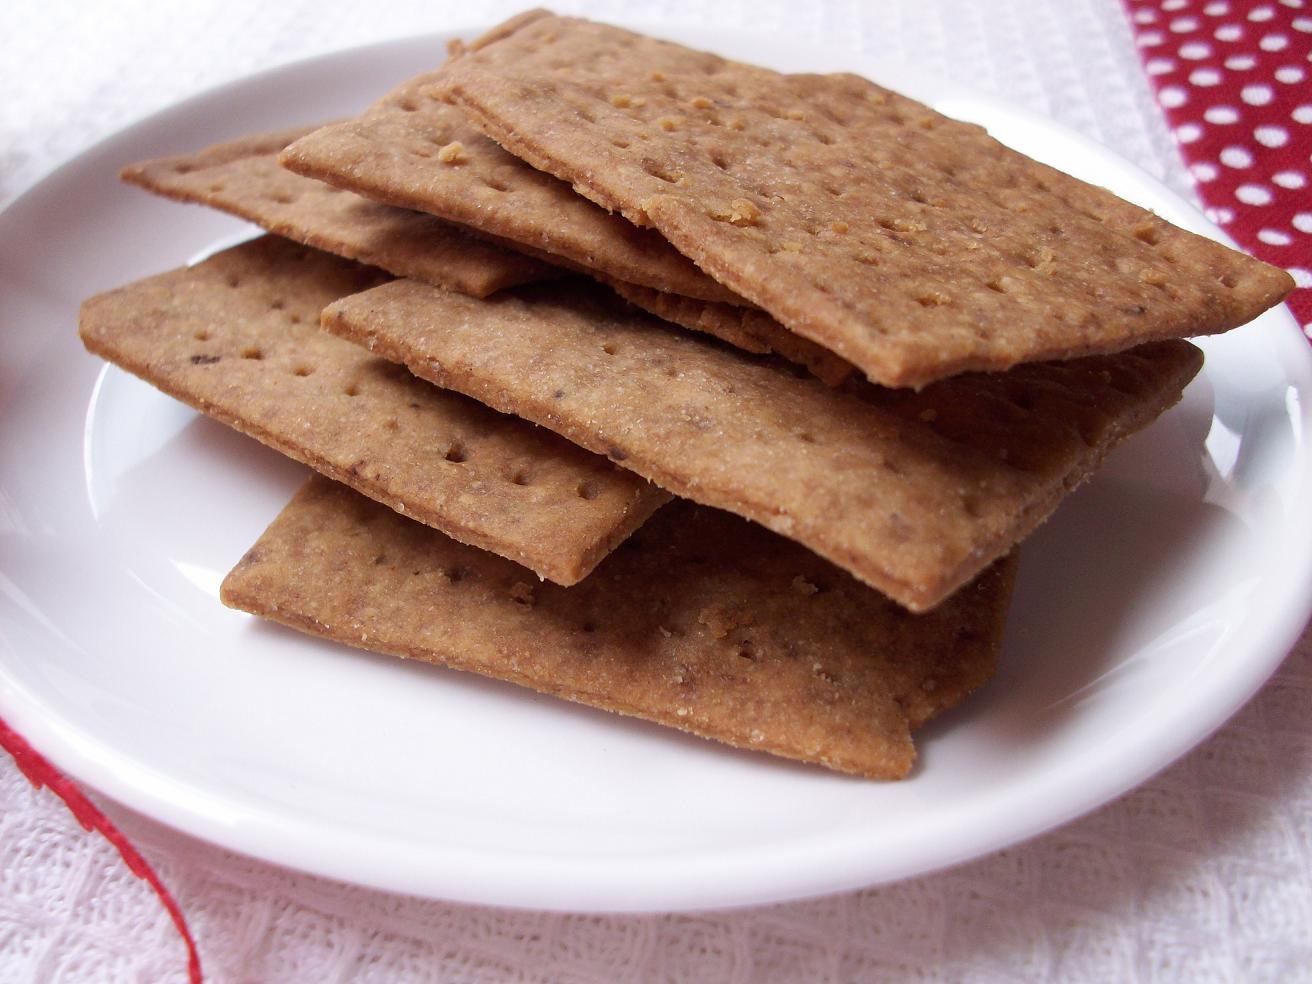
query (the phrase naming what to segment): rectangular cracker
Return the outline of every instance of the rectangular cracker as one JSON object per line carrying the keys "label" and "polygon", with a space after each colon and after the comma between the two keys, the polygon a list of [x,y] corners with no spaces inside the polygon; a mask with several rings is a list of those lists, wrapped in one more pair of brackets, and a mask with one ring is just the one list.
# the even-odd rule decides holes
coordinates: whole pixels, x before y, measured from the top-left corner
{"label": "rectangular cracker", "polygon": [[412,281],[396,281],[334,303],[322,312],[325,327],[437,383],[554,430],[591,451],[602,453],[671,492],[743,515],[802,543],[917,612],[934,606],[1036,527],[1117,443],[1174,403],[1201,365],[1201,352],[1185,341],[1172,341],[1135,352],[1031,370],[1028,375],[946,379],[929,395],[947,400],[982,389],[1005,416],[1006,427],[939,431],[931,406],[905,408],[881,403],[880,389],[860,398],[669,327],[629,307],[600,286],[580,280],[516,288],[483,301],[442,292]]}
{"label": "rectangular cracker", "polygon": [[517,252],[492,245],[432,216],[376,203],[347,191],[291,173],[278,165],[278,154],[294,140],[318,128],[303,128],[242,138],[189,154],[150,160],[127,166],[119,174],[124,180],[165,197],[219,208],[287,238],[404,276],[479,297],[507,287],[559,276],[559,269]]}
{"label": "rectangular cracker", "polygon": [[604,280],[616,293],[636,306],[669,322],[691,330],[704,332],[745,351],[756,354],[774,354],[802,366],[828,385],[837,386],[851,378],[856,371],[854,366],[811,341],[786,329],[765,312],[735,305],[695,299],[612,280]]}
{"label": "rectangular cracker", "polygon": [[1287,273],[1179,228],[1127,202],[1006,148],[978,127],[946,118],[927,107],[853,75],[785,75],[581,19],[540,16],[519,21],[445,67],[437,93],[455,101],[474,124],[531,165],[557,176],[600,205],[656,230],[705,271],[797,332],[855,364],[874,382],[914,387],[967,370],[1001,370],[1019,363],[1123,350],[1148,340],[1218,333],[1248,321],[1280,300],[1294,285]]}
{"label": "rectangular cracker", "polygon": [[586,272],[596,270],[617,279],[707,300],[746,303],[703,273],[653,231],[640,229],[575,194],[569,186],[523,163],[468,124],[460,111],[422,94],[438,77],[432,72],[401,85],[357,119],[324,127],[295,141],[282,153],[282,164],[292,171],[391,205],[424,212],[552,262]]}
{"label": "rectangular cracker", "polygon": [[313,477],[222,583],[223,603],[347,645],[471,671],[606,710],[639,717],[733,745],[878,779],[904,778],[915,760],[910,731],[961,700],[990,676],[996,663],[1015,563],[1001,560],[932,614],[914,617],[809,552],[737,517],[682,501],[664,508],[581,584],[568,589],[530,582],[518,567],[411,522],[340,486]]}
{"label": "rectangular cracker", "polygon": [[332,300],[381,281],[381,272],[270,236],[229,249],[196,266],[166,273],[93,297],[83,305],[79,332],[86,347],[176,398],[299,461],[457,539],[507,557],[558,583],[573,584],[669,497],[641,479],[549,433],[415,378],[403,370],[319,329],[319,311]]}

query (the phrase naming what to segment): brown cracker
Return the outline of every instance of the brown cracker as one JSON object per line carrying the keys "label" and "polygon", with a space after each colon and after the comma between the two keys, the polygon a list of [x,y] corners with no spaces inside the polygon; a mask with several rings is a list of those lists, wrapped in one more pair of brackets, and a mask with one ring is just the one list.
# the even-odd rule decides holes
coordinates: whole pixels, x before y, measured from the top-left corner
{"label": "brown cracker", "polygon": [[519,568],[399,517],[340,486],[315,477],[304,487],[222,584],[223,602],[313,634],[368,649],[472,671],[607,710],[632,715],[735,745],[875,778],[903,778],[915,759],[909,732],[986,681],[996,663],[1015,562],[1002,560],[929,616],[911,616],[815,555],[733,516],[681,501],[662,509],[582,583],[569,589],[528,583]]}
{"label": "brown cracker", "polygon": [[[738,513],[802,543],[916,611],[935,605],[1037,526],[1072,488],[1088,476],[1111,447],[1174,403],[1201,364],[1201,353],[1187,342],[1173,341],[1127,354],[1093,359],[1072,372],[1061,366],[1031,368],[1027,376],[968,377],[945,381],[930,394],[950,402],[954,391],[1005,412],[1001,436],[984,420],[977,431],[944,429],[919,415],[924,408],[882,404],[879,389],[859,398],[681,332],[633,310],[596,285],[570,281],[520,288],[480,301],[399,280],[333,303],[323,311],[323,325],[423,377],[550,428],[590,450],[603,453],[678,495]],[[1014,444],[1033,453],[1000,452]]]}
{"label": "brown cracker", "polygon": [[689,329],[709,334],[745,351],[757,354],[775,354],[802,366],[829,385],[840,385],[854,374],[855,367],[827,350],[785,328],[765,312],[734,305],[700,300],[606,279],[607,284],[621,296],[638,307],[665,320]]}
{"label": "brown cracker", "polygon": [[705,275],[652,230],[641,230],[576,195],[569,186],[524,164],[467,123],[460,111],[422,94],[438,77],[431,73],[403,84],[356,120],[328,126],[297,140],[281,156],[286,168],[388,204],[429,213],[545,259],[583,271],[597,270],[617,279],[702,299],[746,303]]}
{"label": "brown cracker", "polygon": [[1152,214],[1002,146],[984,132],[853,75],[787,76],[589,21],[538,16],[447,65],[438,93],[455,100],[472,121],[510,151],[640,225],[654,227],[705,271],[797,332],[857,365],[876,383],[914,387],[961,371],[1005,369],[1017,363],[1119,350],[1154,339],[1220,332],[1245,322],[1279,301],[1294,285],[1284,272],[1173,226]]}
{"label": "brown cracker", "polygon": [[574,583],[668,497],[631,474],[523,421],[505,417],[455,393],[444,392],[318,328],[319,312],[329,301],[382,280],[380,272],[267,236],[223,252],[197,266],[155,276],[90,299],[83,305],[80,329],[86,347],[194,407],[300,461],[458,539],[511,558],[559,583]]}
{"label": "brown cracker", "polygon": [[176,200],[208,205],[241,217],[279,235],[404,276],[482,297],[505,287],[559,276],[559,269],[519,253],[491,245],[429,215],[376,203],[344,190],[290,173],[278,165],[278,155],[290,142],[318,128],[303,128],[233,140],[195,153],[140,162],[122,169],[121,178],[145,189]]}

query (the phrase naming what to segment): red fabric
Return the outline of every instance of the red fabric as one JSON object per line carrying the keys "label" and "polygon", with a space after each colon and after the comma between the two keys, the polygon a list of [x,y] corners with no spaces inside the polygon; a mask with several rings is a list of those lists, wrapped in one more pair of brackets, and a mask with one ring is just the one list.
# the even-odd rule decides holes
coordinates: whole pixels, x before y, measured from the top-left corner
{"label": "red fabric", "polygon": [[1288,303],[1305,333],[1312,337],[1312,6],[1311,0],[1125,0],[1143,62],[1209,216],[1251,254],[1290,271],[1299,287]]}
{"label": "red fabric", "polygon": [[97,831],[115,847],[132,873],[147,882],[156,893],[181,935],[188,951],[188,971],[191,984],[201,984],[202,976],[198,950],[179,906],[157,874],[121,831],[84,795],[78,787],[31,747],[29,743],[0,717],[0,745],[12,755],[19,769],[36,788],[47,787],[59,797],[85,829]]}

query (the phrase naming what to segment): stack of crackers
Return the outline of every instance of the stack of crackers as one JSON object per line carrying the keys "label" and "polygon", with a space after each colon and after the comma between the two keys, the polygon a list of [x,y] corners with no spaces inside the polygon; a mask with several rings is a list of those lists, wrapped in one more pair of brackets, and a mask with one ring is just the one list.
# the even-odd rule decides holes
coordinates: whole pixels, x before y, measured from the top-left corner
{"label": "stack of crackers", "polygon": [[1003,147],[982,131],[853,75],[785,75],[595,23],[532,11],[455,50],[442,68],[403,84],[354,121],[251,138],[126,168],[124,178],[158,194],[221,208],[259,224],[272,234],[85,302],[80,331],[88,348],[182,400],[309,465],[317,472],[223,582],[225,603],[349,645],[462,668],[731,743],[870,777],[902,778],[915,761],[911,732],[985,682],[997,660],[1018,544],[1118,443],[1177,402],[1203,358],[1183,337],[1227,331],[1277,303],[1293,285],[1285,273],[1170,225],[1152,214]]}

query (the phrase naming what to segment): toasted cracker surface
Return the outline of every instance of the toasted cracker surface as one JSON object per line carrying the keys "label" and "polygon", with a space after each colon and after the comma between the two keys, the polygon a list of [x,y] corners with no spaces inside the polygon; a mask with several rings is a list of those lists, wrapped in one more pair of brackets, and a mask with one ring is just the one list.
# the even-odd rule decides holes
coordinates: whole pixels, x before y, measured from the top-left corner
{"label": "toasted cracker surface", "polygon": [[603,709],[632,715],[732,744],[877,779],[905,777],[915,758],[909,731],[985,682],[996,662],[1015,563],[1002,560],[933,614],[915,617],[804,549],[728,514],[680,501],[660,511],[585,581],[569,589],[531,582],[518,567],[414,524],[343,487],[315,477],[305,486],[230,574],[222,586],[223,602],[310,633],[364,648],[472,671]]}
{"label": "toasted cracker surface", "polygon": [[[901,407],[880,389],[858,397],[684,333],[623,305],[605,290],[581,280],[518,288],[482,301],[442,292],[411,281],[396,281],[337,302],[324,309],[323,325],[428,379],[549,428],[593,451],[602,453],[676,494],[746,516],[807,546],[914,610],[930,609],[1032,530],[1116,443],[1174,403],[1202,363],[1199,350],[1178,340],[1085,364],[1077,370],[1036,367],[1014,382],[1006,376],[945,380],[932,394],[949,402],[958,390],[1001,414],[1006,426],[938,430],[930,406]],[[1036,445],[1032,455],[1003,454],[999,441]]]}
{"label": "toasted cracker surface", "polygon": [[296,140],[282,155],[282,163],[291,170],[385,203],[432,214],[486,236],[581,271],[595,270],[624,281],[707,300],[747,303],[704,274],[656,233],[641,229],[579,197],[565,184],[510,155],[468,123],[460,111],[427,95],[438,76],[430,73],[401,85],[358,119],[328,126]]}
{"label": "toasted cracker surface", "polygon": [[829,385],[840,385],[854,374],[856,368],[831,352],[788,330],[765,312],[741,306],[695,299],[612,280],[606,280],[609,286],[631,303],[665,320],[689,329],[709,334],[745,351],[757,354],[773,353],[802,366]]}
{"label": "toasted cracker surface", "polygon": [[272,232],[328,252],[382,268],[391,273],[483,297],[505,287],[559,276],[559,269],[517,252],[489,244],[450,224],[423,213],[383,205],[324,183],[299,176],[279,166],[278,154],[294,140],[318,128],[303,128],[233,140],[195,153],[140,162],[122,169],[122,178],[145,189],[176,200],[213,206],[253,222]]}
{"label": "toasted cracker surface", "polygon": [[84,304],[79,328],[86,347],[194,407],[304,463],[462,541],[507,556],[547,578],[566,584],[575,582],[668,497],[635,476],[548,433],[417,379],[402,369],[318,329],[319,312],[329,301],[383,280],[380,272],[272,236],[230,248],[199,265],[156,276],[92,298]]}
{"label": "toasted cracker surface", "polygon": [[1246,322],[1279,301],[1294,285],[1284,272],[1183,230],[1129,203],[1005,148],[977,127],[955,121],[856,76],[788,76],[596,23],[561,17],[533,17],[448,65],[439,92],[458,103],[472,121],[510,151],[640,225],[654,227],[698,266],[796,331],[857,365],[876,383],[913,387],[966,370],[997,370],[1023,362],[1122,350],[1148,340],[1216,333]]}

